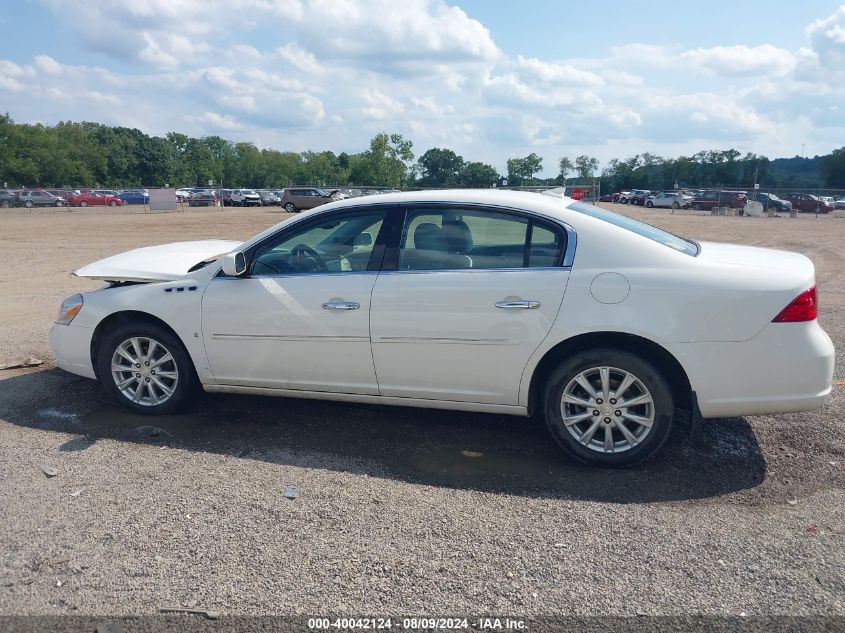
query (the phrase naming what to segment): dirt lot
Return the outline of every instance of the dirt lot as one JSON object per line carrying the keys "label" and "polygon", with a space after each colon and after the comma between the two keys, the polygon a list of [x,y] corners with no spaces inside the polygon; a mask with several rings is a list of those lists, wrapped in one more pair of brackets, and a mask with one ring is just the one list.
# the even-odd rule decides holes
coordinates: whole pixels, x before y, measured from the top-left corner
{"label": "dirt lot", "polygon": [[[626,472],[587,469],[565,462],[535,422],[511,417],[252,397],[207,396],[187,415],[152,420],[128,414],[108,403],[97,384],[51,368],[46,334],[61,299],[77,290],[98,285],[68,276],[79,265],[137,246],[201,238],[246,238],[284,217],[278,211],[220,209],[161,215],[97,214],[0,214],[0,242],[5,270],[0,279],[0,362],[29,354],[47,361],[38,369],[0,371],[0,614],[150,614],[167,605],[197,606],[229,614],[620,614],[845,614],[845,429],[842,386],[837,386],[825,409],[816,413],[708,421],[697,438],[690,439],[682,420],[661,455]],[[845,341],[845,218],[764,219],[721,217],[619,208],[687,237],[784,248],[805,253],[816,263],[821,302],[821,322],[841,350]],[[153,437],[137,427],[159,424],[165,432]],[[287,485],[299,490],[296,500],[284,498]],[[56,467],[58,476],[46,478],[42,466]],[[835,378],[845,378],[840,357]]]}

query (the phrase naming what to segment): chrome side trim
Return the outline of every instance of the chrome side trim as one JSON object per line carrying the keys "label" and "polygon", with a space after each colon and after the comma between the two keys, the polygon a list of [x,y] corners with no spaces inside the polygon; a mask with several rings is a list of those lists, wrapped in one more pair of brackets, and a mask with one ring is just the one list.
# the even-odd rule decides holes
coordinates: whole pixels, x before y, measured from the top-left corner
{"label": "chrome side trim", "polygon": [[369,337],[345,336],[325,336],[315,335],[311,336],[301,335],[267,335],[214,333],[209,336],[215,340],[248,340],[293,341],[330,342],[369,342]]}
{"label": "chrome side trim", "polygon": [[539,308],[541,304],[539,301],[531,300],[504,300],[502,301],[498,301],[494,304],[496,308],[507,309],[521,309],[530,310]]}
{"label": "chrome side trim", "polygon": [[379,275],[408,274],[429,274],[452,273],[468,273],[472,274],[491,273],[526,273],[530,272],[534,273],[541,272],[571,272],[571,267],[560,266],[556,267],[512,268],[447,269],[413,270],[380,271]]}
{"label": "chrome side trim", "polygon": [[489,404],[484,403],[421,399],[415,398],[313,391],[277,388],[255,387],[221,384],[204,384],[203,389],[208,392],[233,393],[322,400],[411,407],[435,409],[493,413],[522,416],[528,416],[527,407],[515,405]]}
{"label": "chrome side trim", "polygon": [[466,344],[489,345],[518,345],[522,343],[521,339],[468,338],[447,338],[441,337],[437,338],[431,337],[409,337],[391,336],[389,337],[378,337],[373,339],[373,343],[420,343],[427,344],[431,343],[440,344]]}

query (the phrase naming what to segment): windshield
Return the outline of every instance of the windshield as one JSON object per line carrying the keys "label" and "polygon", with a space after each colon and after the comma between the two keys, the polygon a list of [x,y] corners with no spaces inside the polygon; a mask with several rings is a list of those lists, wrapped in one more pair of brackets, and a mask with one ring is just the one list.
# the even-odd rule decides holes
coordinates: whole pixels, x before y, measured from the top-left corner
{"label": "windshield", "polygon": [[694,242],[687,240],[663,230],[632,218],[619,214],[582,202],[576,202],[567,207],[572,210],[609,223],[665,245],[678,251],[691,256],[696,256],[699,250],[698,245]]}

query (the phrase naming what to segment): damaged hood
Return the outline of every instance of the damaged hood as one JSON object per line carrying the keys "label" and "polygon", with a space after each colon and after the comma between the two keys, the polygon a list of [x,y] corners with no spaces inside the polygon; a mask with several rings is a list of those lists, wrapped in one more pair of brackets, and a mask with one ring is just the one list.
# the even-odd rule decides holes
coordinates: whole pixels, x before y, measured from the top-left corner
{"label": "damaged hood", "polygon": [[94,262],[76,270],[73,274],[79,277],[111,281],[151,282],[175,280],[187,274],[192,267],[204,261],[217,258],[237,248],[242,242],[223,240],[206,240],[181,242],[135,249]]}

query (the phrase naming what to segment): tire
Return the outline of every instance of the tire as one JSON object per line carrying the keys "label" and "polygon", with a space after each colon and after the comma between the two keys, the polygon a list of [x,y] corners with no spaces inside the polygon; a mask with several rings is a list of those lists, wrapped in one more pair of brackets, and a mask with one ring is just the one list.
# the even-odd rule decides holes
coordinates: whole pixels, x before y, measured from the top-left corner
{"label": "tire", "polygon": [[33,208],[34,205],[32,201],[31,200],[27,200],[24,204],[25,207],[29,209]]}
{"label": "tire", "polygon": [[625,205],[623,204],[628,204],[628,199],[626,198],[620,198],[619,203]]}
{"label": "tire", "polygon": [[[605,467],[627,467],[643,461],[659,450],[669,436],[675,411],[674,399],[667,381],[651,363],[632,353],[610,348],[598,348],[577,353],[568,358],[553,371],[546,384],[543,408],[546,424],[554,439],[568,456],[584,464]],[[627,400],[647,398],[649,403],[632,405],[631,410],[614,401],[615,392],[626,375],[634,378],[621,395]],[[592,399],[576,380],[579,376],[597,387],[597,396]],[[562,402],[565,392],[571,397],[591,401],[588,407]],[[566,425],[563,418],[565,406],[570,417],[587,414],[587,419]],[[601,393],[601,367],[608,370],[608,393]],[[650,418],[650,426],[635,421],[626,417],[626,413],[645,421]],[[591,415],[593,411],[600,411],[598,416]],[[628,433],[623,433],[620,423]],[[609,430],[611,441],[607,440]]]}
{"label": "tire", "polygon": [[[148,415],[169,414],[180,410],[195,396],[199,382],[192,361],[182,342],[171,332],[159,325],[143,321],[122,323],[105,334],[98,353],[98,376],[103,387],[115,401],[133,412]],[[141,361],[131,365],[130,360],[116,351],[123,346],[131,357],[139,358],[132,343],[133,339],[140,345]],[[140,398],[134,401],[116,384],[118,379],[132,381],[124,388],[131,393],[140,386]],[[113,363],[127,367],[126,371],[112,372]],[[149,352],[152,346],[153,350],[151,360],[145,362],[142,357]],[[165,352],[173,359],[161,361]],[[157,379],[155,372],[155,362],[159,362]],[[160,385],[172,390],[170,396]],[[140,366],[150,361],[150,366]],[[150,341],[156,342],[154,348]]]}
{"label": "tire", "polygon": [[290,213],[294,213],[296,212],[296,208],[294,204],[290,202],[284,204],[284,208],[286,212]]}
{"label": "tire", "polygon": [[88,203],[86,201],[82,201],[81,203],[80,201],[80,206],[84,208],[84,207],[88,207]]}
{"label": "tire", "polygon": [[56,207],[62,207],[63,205],[61,201],[57,201],[55,204]]}
{"label": "tire", "polygon": [[113,200],[109,202],[109,206],[112,207],[113,207],[117,206],[117,202]]}
{"label": "tire", "polygon": [[646,208],[653,208],[654,206],[653,202],[649,201],[648,200],[645,204]]}
{"label": "tire", "polygon": [[694,210],[701,210],[701,205],[697,203],[693,203],[690,207]]}

